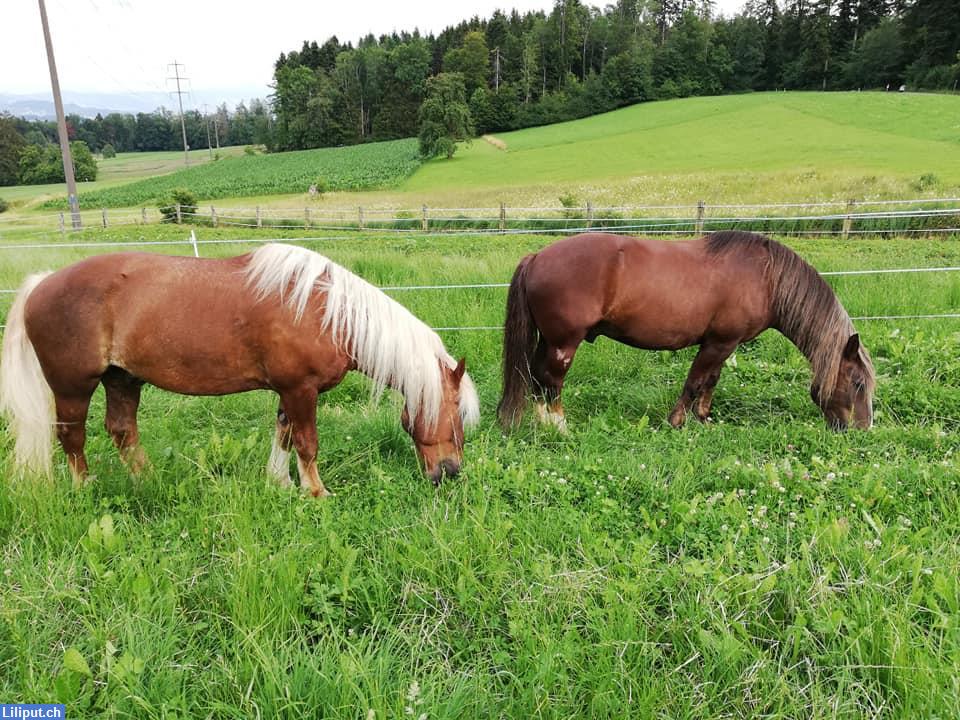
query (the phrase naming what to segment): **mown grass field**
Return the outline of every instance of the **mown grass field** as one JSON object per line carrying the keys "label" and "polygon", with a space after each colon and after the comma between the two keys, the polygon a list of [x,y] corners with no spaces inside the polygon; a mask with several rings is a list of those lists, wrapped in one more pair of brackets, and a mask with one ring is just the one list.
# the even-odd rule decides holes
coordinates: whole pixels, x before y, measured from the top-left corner
{"label": "mown grass field", "polygon": [[789,200],[910,197],[924,190],[955,192],[960,182],[960,96],[885,93],[762,93],[645,103],[581,120],[497,135],[506,145],[506,152],[478,139],[450,160],[430,161],[404,185],[404,190],[426,194],[450,188],[496,191],[516,206],[518,197],[540,205],[544,189],[570,194],[595,203],[642,203],[743,201],[770,202]]}
{"label": "mown grass field", "polygon": [[[97,480],[73,491],[61,455],[54,486],[0,482],[0,696],[7,701],[64,701],[69,717],[365,718],[624,717],[950,718],[960,715],[960,471],[960,325],[954,319],[857,323],[877,366],[876,427],[870,432],[829,433],[807,395],[808,365],[787,341],[771,332],[739,350],[720,378],[712,424],[673,430],[664,422],[694,353],[643,353],[602,339],[581,348],[567,382],[568,437],[529,424],[506,436],[492,418],[499,391],[499,333],[444,332],[449,351],[465,355],[483,400],[484,420],[468,441],[462,478],[435,489],[419,475],[395,397],[370,405],[366,380],[352,376],[320,401],[321,477],[338,496],[327,502],[305,500],[264,481],[276,400],[266,392],[221,398],[186,398],[146,389],[140,413],[142,436],[155,468],[138,481],[126,475],[102,427],[102,395],[97,395],[88,426],[88,452]],[[430,238],[347,235],[313,247],[376,283],[389,285],[506,281],[518,259],[549,239],[524,237]],[[832,282],[852,316],[959,310],[960,273],[832,278]],[[960,244],[954,239],[791,240],[791,245],[822,270],[960,265]],[[393,293],[432,325],[487,325],[502,322],[503,289]],[[1,251],[0,287],[13,288],[27,271],[70,263],[89,249]],[[144,228],[144,239],[183,239],[183,228]],[[203,254],[234,254],[250,246],[202,246]],[[129,240],[125,233],[86,231],[86,239]],[[203,229],[200,238],[238,238],[230,231]],[[10,439],[0,432],[0,463],[9,460]]]}
{"label": "mown grass field", "polygon": [[[154,177],[184,169],[184,156],[182,152],[141,152],[119,153],[114,158],[104,159],[98,157],[98,178],[95,182],[78,183],[78,193],[82,195],[149,177]],[[65,183],[56,184],[0,187],[0,197],[16,205],[34,205],[47,200],[66,196]],[[208,149],[188,151],[191,165],[199,165],[212,161]],[[243,147],[224,147],[217,151],[222,158],[232,157],[242,154]]]}

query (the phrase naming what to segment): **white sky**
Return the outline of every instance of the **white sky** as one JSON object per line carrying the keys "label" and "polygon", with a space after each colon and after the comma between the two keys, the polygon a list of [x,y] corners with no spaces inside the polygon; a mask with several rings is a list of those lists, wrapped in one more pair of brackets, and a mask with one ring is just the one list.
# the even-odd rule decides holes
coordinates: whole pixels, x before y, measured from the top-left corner
{"label": "white sky", "polygon": [[[273,64],[280,52],[299,48],[304,39],[321,42],[331,35],[352,43],[370,31],[376,35],[418,27],[424,35],[473,16],[489,17],[496,8],[549,11],[553,0],[385,0],[350,2],[335,0],[253,2],[241,0],[46,0],[62,91],[116,93],[136,97],[140,93],[170,92],[174,85],[166,80],[174,59],[184,64],[189,88],[197,97],[213,95],[230,102],[267,95]],[[50,93],[50,85],[37,0],[2,0],[4,6],[0,28],[0,94]],[[731,15],[742,6],[744,0],[716,0],[716,11]],[[586,4],[606,4],[600,0]]]}

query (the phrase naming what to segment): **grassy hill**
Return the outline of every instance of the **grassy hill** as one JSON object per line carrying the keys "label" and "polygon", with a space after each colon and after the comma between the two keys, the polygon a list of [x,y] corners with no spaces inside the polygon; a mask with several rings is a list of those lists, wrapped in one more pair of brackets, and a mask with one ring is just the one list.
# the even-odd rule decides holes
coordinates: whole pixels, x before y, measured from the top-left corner
{"label": "grassy hill", "polygon": [[497,135],[495,144],[477,139],[451,159],[439,159],[420,165],[414,140],[237,158],[81,194],[81,205],[95,208],[153,204],[175,187],[189,187],[201,200],[247,198],[263,205],[303,207],[307,186],[322,176],[332,192],[324,205],[467,207],[505,202],[513,206],[556,205],[560,194],[609,205],[709,202],[768,202],[817,199],[877,199],[960,193],[960,96],[876,93],[765,93],[644,103],[586,119]]}
{"label": "grassy hill", "polygon": [[693,187],[697,192],[743,199],[773,190],[792,197],[800,188],[806,197],[845,192],[861,197],[932,189],[944,190],[960,186],[960,96],[884,93],[765,93],[647,103],[576,121],[497,135],[507,150],[478,140],[451,159],[429,162],[402,186],[406,191],[427,193],[453,187],[485,188],[555,186],[581,187],[584,193],[613,188],[623,194],[633,182],[667,201]]}

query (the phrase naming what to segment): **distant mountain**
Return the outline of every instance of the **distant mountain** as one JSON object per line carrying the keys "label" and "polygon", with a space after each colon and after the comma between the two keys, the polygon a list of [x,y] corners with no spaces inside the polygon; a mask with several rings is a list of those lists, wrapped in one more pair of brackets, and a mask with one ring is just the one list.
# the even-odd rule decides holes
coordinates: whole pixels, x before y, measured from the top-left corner
{"label": "distant mountain", "polygon": [[[63,95],[65,112],[91,118],[98,114],[105,115],[113,112],[128,113],[151,112],[160,107],[172,108],[176,106],[176,98],[170,94],[159,92],[147,92],[134,94],[121,94],[64,91]],[[0,92],[0,111],[28,119],[56,119],[52,95],[48,93],[14,94]],[[185,110],[200,109],[205,102],[211,109],[226,101],[231,110],[242,99],[265,96],[265,88],[242,89],[195,91],[184,97]]]}
{"label": "distant mountain", "polygon": [[[86,117],[93,117],[99,114],[106,115],[112,112],[134,113],[141,112],[150,112],[162,105],[171,106],[170,97],[163,93],[145,93],[140,96],[133,96],[93,93],[82,93],[64,92],[64,105],[66,114],[76,114]],[[30,119],[55,119],[55,112],[52,95],[39,93],[21,95],[0,93],[0,112],[7,112],[13,115]]]}

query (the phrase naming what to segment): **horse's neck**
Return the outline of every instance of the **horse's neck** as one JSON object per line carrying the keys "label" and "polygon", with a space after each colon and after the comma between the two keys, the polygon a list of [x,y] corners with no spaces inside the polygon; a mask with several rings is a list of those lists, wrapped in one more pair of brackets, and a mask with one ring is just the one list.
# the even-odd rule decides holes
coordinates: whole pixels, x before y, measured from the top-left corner
{"label": "horse's neck", "polygon": [[[390,388],[404,397],[405,407],[415,416],[423,412],[429,417],[434,417],[439,400],[439,388],[434,386],[436,381],[423,369],[423,363],[431,362],[430,358],[420,358],[418,362],[403,362],[411,359],[401,346],[384,348],[383,342],[399,342],[395,336],[379,335],[374,348],[367,337],[353,337],[341,348],[350,358],[350,369],[358,371],[370,378],[374,385],[373,392],[378,395],[385,388]],[[434,357],[433,362],[440,363],[439,359]],[[359,347],[357,343],[362,343],[364,347]]]}
{"label": "horse's neck", "polygon": [[772,325],[794,344],[810,363],[815,386],[825,383],[830,387],[834,386],[833,374],[839,350],[853,328],[848,315],[839,302],[835,302],[829,311],[817,314],[804,312],[802,307],[795,305],[780,308]]}

